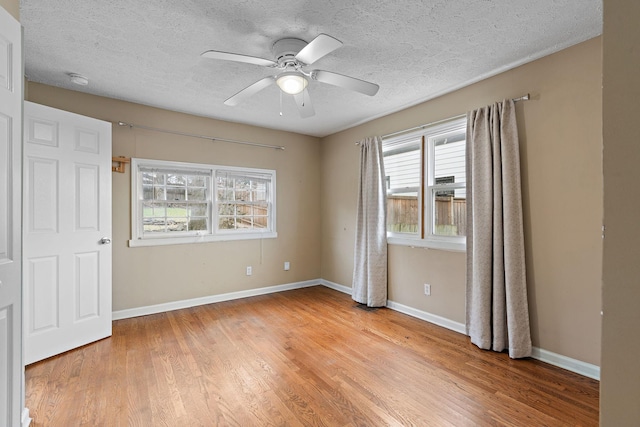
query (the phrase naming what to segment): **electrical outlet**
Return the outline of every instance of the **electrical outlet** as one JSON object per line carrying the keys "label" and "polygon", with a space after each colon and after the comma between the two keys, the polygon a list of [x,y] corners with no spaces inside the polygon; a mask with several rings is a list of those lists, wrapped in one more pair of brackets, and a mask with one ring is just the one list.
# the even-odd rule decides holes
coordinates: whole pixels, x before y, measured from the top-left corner
{"label": "electrical outlet", "polygon": [[284,269],[285,271],[289,271],[290,269],[290,262],[286,261],[288,262],[284,262]]}
{"label": "electrical outlet", "polygon": [[251,276],[252,274],[252,268],[251,266],[247,266],[246,269],[246,274],[247,276]]}
{"label": "electrical outlet", "polygon": [[426,296],[430,296],[431,294],[431,285],[429,284],[424,284],[424,293]]}

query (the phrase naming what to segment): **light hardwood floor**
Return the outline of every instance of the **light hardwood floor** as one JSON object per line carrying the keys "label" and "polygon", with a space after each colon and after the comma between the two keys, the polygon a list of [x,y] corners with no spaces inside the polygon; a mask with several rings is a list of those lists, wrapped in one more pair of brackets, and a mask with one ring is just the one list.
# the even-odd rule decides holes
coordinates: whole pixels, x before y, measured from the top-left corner
{"label": "light hardwood floor", "polygon": [[362,310],[349,296],[321,286],[115,321],[112,337],[26,367],[26,403],[36,426],[384,426],[531,426],[598,425],[599,382],[534,360],[510,360],[506,354],[479,350],[462,335],[388,309]]}

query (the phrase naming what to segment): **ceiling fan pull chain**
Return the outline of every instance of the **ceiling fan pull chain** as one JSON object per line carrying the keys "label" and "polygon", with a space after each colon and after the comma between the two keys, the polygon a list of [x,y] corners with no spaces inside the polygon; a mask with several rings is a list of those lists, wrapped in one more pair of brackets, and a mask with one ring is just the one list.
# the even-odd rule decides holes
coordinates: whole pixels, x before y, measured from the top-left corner
{"label": "ceiling fan pull chain", "polygon": [[280,103],[280,116],[283,116],[282,107],[282,91],[279,91]]}

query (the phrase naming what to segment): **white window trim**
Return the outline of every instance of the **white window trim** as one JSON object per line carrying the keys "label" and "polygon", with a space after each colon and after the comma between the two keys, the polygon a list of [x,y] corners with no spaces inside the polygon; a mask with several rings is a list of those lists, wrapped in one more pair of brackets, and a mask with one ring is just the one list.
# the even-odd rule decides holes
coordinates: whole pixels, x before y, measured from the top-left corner
{"label": "white window trim", "polygon": [[[128,242],[130,247],[137,247],[200,243],[273,238],[277,238],[276,223],[276,170],[192,163],[133,158],[131,158],[131,228],[132,238]],[[182,235],[164,234],[143,237],[140,220],[140,201],[142,196],[140,176],[140,167],[147,167],[206,170],[211,172],[210,184],[211,198],[209,217],[210,221],[210,231],[199,231]],[[216,230],[217,219],[215,178],[217,170],[266,174],[271,175],[271,206],[268,229],[262,231],[258,230]]]}
{"label": "white window trim", "polygon": [[[421,152],[425,166],[420,173],[421,191],[418,192],[419,222],[418,232],[414,234],[394,232],[387,232],[387,243],[393,245],[425,248],[459,252],[466,252],[466,236],[442,236],[434,235],[432,230],[433,202],[431,195],[432,190],[444,188],[465,188],[459,185],[433,184],[433,173],[435,165],[434,146],[428,140],[430,136],[449,132],[459,129],[463,123],[466,128],[466,116],[461,116],[444,122],[427,126],[414,132],[405,134],[397,138],[408,139],[419,137],[424,137]],[[430,212],[429,216],[425,219],[425,211]],[[420,237],[424,234],[424,238]]]}

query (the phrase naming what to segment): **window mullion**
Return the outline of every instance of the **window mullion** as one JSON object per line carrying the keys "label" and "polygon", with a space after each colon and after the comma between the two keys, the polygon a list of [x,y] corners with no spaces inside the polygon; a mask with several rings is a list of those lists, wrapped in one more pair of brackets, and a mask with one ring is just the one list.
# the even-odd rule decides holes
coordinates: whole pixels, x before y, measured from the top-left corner
{"label": "window mullion", "polygon": [[429,209],[426,209],[425,204],[426,199],[425,196],[425,187],[424,182],[426,175],[427,171],[425,159],[425,137],[423,134],[421,137],[420,149],[421,151],[421,168],[420,173],[421,183],[419,196],[420,200],[419,206],[421,207],[421,211],[418,212],[420,238],[423,239],[425,238],[425,212]]}

